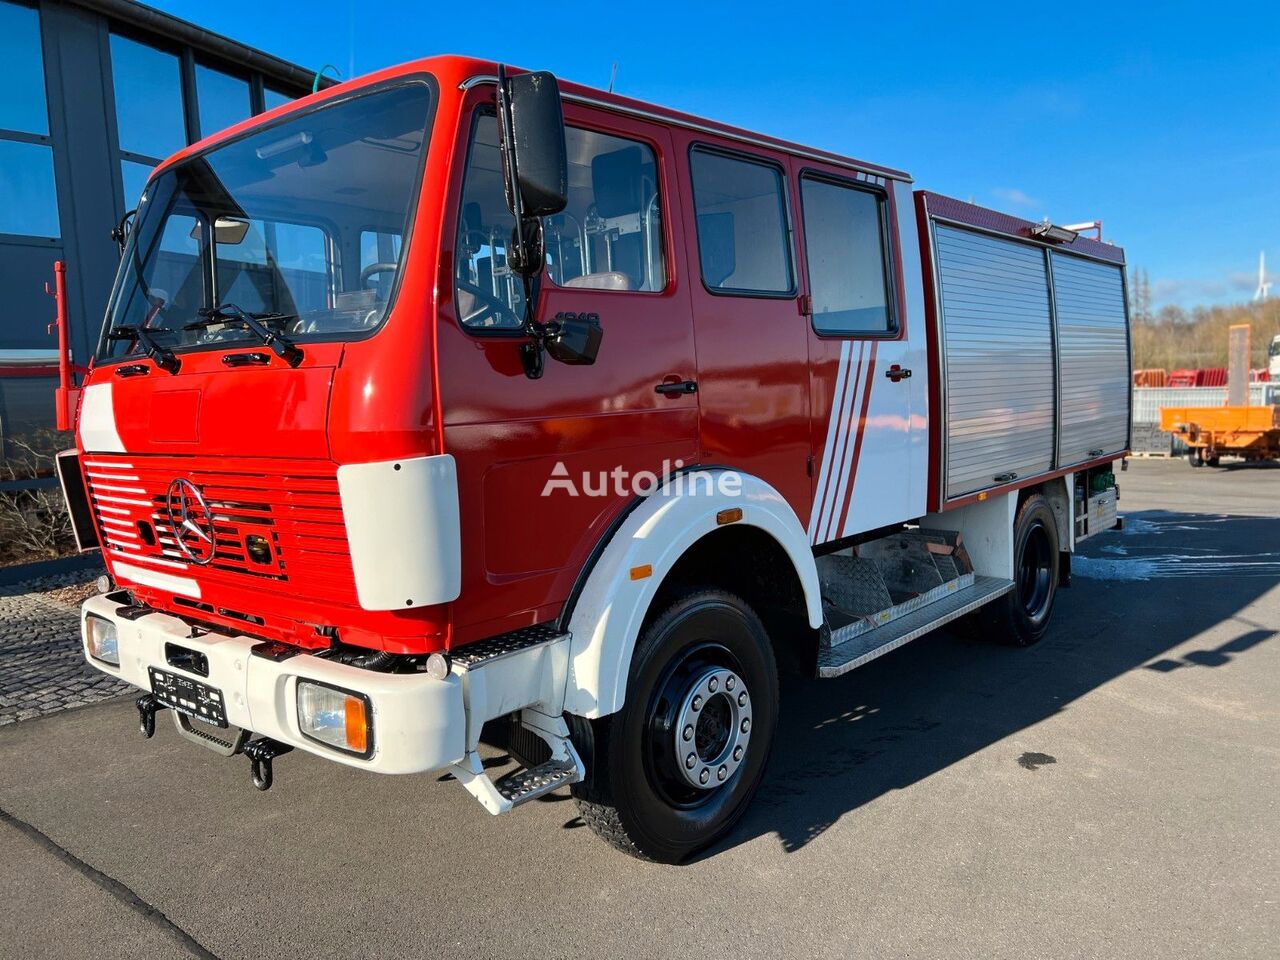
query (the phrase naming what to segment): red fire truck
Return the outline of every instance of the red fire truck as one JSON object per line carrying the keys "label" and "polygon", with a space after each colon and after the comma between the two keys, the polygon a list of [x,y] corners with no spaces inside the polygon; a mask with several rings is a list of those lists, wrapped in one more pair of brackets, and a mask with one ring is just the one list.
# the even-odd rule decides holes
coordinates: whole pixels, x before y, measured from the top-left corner
{"label": "red fire truck", "polygon": [[[778,663],[834,678],[954,619],[1019,646],[1040,640],[1080,539],[1116,524],[1113,464],[1128,450],[1130,357],[1122,251],[1105,243],[914,189],[907,174],[489,62],[441,56],[317,92],[194,145],[155,169],[129,232],[97,355],[77,400],[77,448],[62,458],[64,484],[85,546],[101,545],[110,579],[82,610],[87,661],[145,691],[137,705],[147,737],[161,711],[194,743],[248,759],[255,785],[270,786],[274,759],[294,748],[377,774],[447,771],[493,814],[570,784],[586,819],[604,838],[634,855],[675,862],[726,833],[743,813],[766,768],[778,716]],[[496,779],[481,762],[481,739],[502,741],[522,766]]]}

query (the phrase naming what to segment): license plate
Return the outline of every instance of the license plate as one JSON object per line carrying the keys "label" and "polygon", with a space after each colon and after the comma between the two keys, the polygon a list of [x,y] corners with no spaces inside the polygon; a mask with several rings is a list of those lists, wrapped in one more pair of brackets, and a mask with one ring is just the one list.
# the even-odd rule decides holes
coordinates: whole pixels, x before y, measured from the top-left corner
{"label": "license plate", "polygon": [[149,671],[152,691],[158,700],[166,706],[189,716],[225,728],[229,725],[221,692],[215,688],[172,672],[151,667]]}

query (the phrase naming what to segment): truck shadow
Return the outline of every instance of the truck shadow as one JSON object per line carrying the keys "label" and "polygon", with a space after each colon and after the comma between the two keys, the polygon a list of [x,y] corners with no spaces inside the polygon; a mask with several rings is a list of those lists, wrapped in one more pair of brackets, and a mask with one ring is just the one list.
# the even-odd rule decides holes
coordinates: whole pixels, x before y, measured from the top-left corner
{"label": "truck shadow", "polygon": [[[834,681],[784,677],[782,712],[770,769],[743,824],[711,854],[755,837],[776,833],[785,851],[797,851],[852,811],[890,791],[904,789],[962,759],[1070,707],[1073,701],[1127,671],[1143,668],[1166,674],[1199,667],[1227,667],[1278,632],[1238,615],[1250,603],[1280,582],[1280,568],[1262,545],[1280,541],[1280,519],[1148,511],[1129,515],[1127,531],[1102,535],[1081,546],[1084,557],[1111,558],[1091,568],[1091,580],[1077,574],[1072,587],[1059,593],[1053,626],[1039,646],[1017,650],[992,641],[968,640],[945,628]],[[1228,620],[1243,628],[1232,640],[1173,656],[1169,651]],[[1010,747],[1008,762],[1032,771],[1055,758]],[[1117,554],[1133,561],[1139,580],[1114,565]],[[1178,603],[1194,581],[1197,604]],[[1185,567],[1168,561],[1186,558]]]}

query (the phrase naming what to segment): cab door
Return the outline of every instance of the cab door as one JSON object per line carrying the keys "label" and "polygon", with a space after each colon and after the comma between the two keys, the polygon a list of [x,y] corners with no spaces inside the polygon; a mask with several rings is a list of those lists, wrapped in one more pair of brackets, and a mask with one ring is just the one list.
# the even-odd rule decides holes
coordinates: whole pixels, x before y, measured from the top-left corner
{"label": "cab door", "polygon": [[792,167],[800,211],[802,256],[808,293],[810,370],[812,389],[812,441],[817,465],[813,505],[808,526],[811,543],[819,545],[920,517],[926,512],[928,378],[921,280],[913,207],[909,186],[875,174],[818,166],[794,159]]}
{"label": "cab door", "polygon": [[453,291],[441,291],[440,386],[446,450],[457,459],[462,525],[463,588],[455,607],[455,643],[556,617],[588,555],[629,504],[652,489],[658,478],[698,459],[698,396],[680,385],[696,380],[692,322],[670,224],[680,220],[671,167],[671,143],[662,127],[569,103],[565,104],[570,189],[567,209],[544,224],[548,265],[541,276],[537,318],[546,322],[561,313],[598,314],[603,342],[594,365],[568,366],[547,358],[541,378],[529,378],[521,361],[523,295],[519,279],[506,267],[506,247],[514,224],[504,201],[492,87],[471,91],[456,162],[463,173],[453,198],[454,228],[442,261],[451,265]]}
{"label": "cab door", "polygon": [[793,205],[788,194],[786,156],[732,142],[677,131],[688,175],[685,234],[691,273],[690,291],[698,353],[698,393],[701,405],[701,442],[706,463],[731,467],[766,481],[785,498],[803,523],[809,509],[811,488],[807,323],[799,308],[801,288],[795,257]]}

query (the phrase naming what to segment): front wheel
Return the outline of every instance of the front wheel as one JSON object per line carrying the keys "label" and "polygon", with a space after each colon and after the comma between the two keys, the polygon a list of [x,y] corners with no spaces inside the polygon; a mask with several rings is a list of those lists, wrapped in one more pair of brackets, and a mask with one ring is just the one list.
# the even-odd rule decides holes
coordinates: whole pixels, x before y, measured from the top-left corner
{"label": "front wheel", "polygon": [[640,635],[632,660],[625,705],[618,713],[592,722],[589,779],[573,788],[582,818],[603,838],[632,856],[674,864],[726,834],[742,816],[763,776],[777,722],[779,682],[771,645],[758,616],[740,598],[722,591],[708,589],[681,598],[656,617]]}

